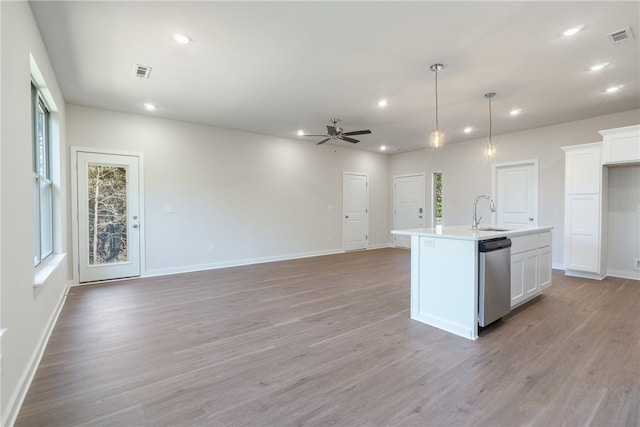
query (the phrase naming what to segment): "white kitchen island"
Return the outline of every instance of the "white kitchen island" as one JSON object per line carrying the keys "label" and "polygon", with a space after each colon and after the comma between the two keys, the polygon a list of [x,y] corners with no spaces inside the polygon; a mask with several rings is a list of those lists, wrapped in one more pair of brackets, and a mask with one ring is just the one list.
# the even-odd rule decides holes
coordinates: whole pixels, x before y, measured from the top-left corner
{"label": "white kitchen island", "polygon": [[402,230],[393,230],[392,234],[411,236],[411,318],[468,339],[474,340],[478,338],[478,242],[506,236],[512,240],[511,255],[511,304],[512,308],[525,302],[541,293],[543,289],[551,285],[551,227],[531,227],[505,230],[507,227],[494,226],[503,230],[497,231],[486,228],[473,229],[468,225]]}

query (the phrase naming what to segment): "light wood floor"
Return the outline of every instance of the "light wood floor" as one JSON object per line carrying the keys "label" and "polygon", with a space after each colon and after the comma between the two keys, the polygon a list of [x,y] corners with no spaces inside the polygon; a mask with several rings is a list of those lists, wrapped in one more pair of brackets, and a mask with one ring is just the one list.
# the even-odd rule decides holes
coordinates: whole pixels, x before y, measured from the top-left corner
{"label": "light wood floor", "polygon": [[611,278],[600,282],[567,277],[554,270],[554,284],[545,294],[483,331],[475,343],[409,319],[409,252],[395,248],[281,262],[72,288],[17,422],[16,426],[245,426],[341,425],[488,426],[640,426],[640,282]]}

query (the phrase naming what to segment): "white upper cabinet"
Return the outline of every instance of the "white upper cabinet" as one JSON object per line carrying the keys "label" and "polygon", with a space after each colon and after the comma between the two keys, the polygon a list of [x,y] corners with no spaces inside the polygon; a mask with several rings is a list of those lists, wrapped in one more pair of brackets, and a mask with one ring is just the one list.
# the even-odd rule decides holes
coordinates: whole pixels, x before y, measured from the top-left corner
{"label": "white upper cabinet", "polygon": [[636,125],[626,127],[603,130],[599,132],[603,137],[603,164],[631,164],[640,163],[640,125]]}
{"label": "white upper cabinet", "polygon": [[579,146],[563,147],[565,151],[565,193],[571,194],[600,193],[601,184],[601,143],[596,143],[592,144],[584,144]]}

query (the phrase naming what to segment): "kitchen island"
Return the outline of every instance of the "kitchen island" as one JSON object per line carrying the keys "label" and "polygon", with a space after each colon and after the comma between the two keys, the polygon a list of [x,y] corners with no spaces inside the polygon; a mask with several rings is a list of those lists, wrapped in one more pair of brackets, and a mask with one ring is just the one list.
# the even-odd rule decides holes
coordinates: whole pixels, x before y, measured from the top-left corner
{"label": "kitchen island", "polygon": [[478,338],[478,307],[479,259],[478,242],[503,237],[511,238],[511,308],[515,307],[540,294],[542,290],[551,285],[551,227],[542,227],[510,228],[497,226],[474,229],[469,225],[401,230],[393,230],[392,234],[411,236],[411,318],[468,339],[474,340]]}

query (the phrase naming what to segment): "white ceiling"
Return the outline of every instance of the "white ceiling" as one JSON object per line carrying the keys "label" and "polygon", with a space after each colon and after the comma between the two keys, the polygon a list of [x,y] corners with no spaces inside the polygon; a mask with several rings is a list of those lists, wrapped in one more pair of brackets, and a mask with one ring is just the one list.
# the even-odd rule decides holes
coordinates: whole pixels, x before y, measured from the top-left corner
{"label": "white ceiling", "polygon": [[[434,74],[428,67],[440,61],[446,67],[438,74],[439,122],[447,143],[488,136],[489,114],[485,92],[497,92],[492,101],[494,135],[640,108],[640,1],[535,2],[363,2],[269,2],[150,2],[35,1],[31,3],[66,102],[292,138],[300,128],[311,134],[322,133],[332,117],[340,118],[345,131],[371,129],[354,148],[374,151],[381,145],[404,151],[425,147],[435,123]],[[605,35],[630,25],[637,36],[621,45],[612,44]],[[148,81],[133,77],[135,63],[153,67]],[[186,46],[172,40],[174,32],[186,33],[193,41]],[[585,28],[574,37],[562,37],[563,30],[580,24]],[[588,71],[592,65],[604,62],[611,64],[600,72]],[[625,85],[618,93],[606,94],[604,89],[614,85]],[[156,103],[157,111],[145,112],[143,102]],[[386,109],[376,106],[381,97],[390,102]],[[508,116],[511,108],[522,108],[520,116]],[[315,143],[321,138],[306,137],[301,143]],[[475,131],[467,135],[461,130],[470,125]],[[327,144],[351,144],[333,140]]]}

